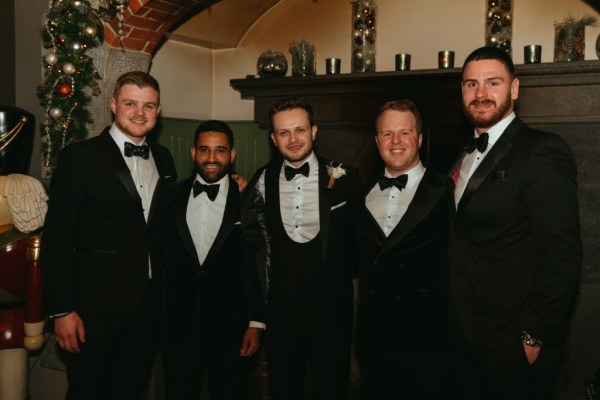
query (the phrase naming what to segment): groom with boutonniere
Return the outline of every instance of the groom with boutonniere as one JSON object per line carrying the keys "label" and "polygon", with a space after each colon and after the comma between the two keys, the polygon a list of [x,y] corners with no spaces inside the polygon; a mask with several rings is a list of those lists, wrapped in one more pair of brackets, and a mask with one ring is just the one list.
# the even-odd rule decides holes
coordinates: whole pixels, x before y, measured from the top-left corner
{"label": "groom with boutonniere", "polygon": [[242,208],[242,222],[244,231],[256,261],[267,303],[266,316],[266,342],[270,395],[273,400],[303,399],[306,366],[310,367],[314,393],[312,398],[325,400],[345,399],[347,394],[350,357],[353,299],[352,274],[356,262],[355,241],[351,215],[351,202],[358,180],[356,169],[342,163],[326,160],[314,153],[313,144],[317,131],[311,106],[299,98],[289,97],[278,100],[269,111],[272,140],[281,155],[259,169],[249,184]]}

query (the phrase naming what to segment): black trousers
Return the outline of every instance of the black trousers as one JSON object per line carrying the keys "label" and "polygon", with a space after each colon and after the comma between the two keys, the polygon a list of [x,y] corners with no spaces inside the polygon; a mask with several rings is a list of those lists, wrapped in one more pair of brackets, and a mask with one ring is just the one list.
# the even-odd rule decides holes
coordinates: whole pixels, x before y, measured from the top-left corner
{"label": "black trousers", "polygon": [[537,360],[533,365],[529,365],[523,347],[520,343],[515,348],[501,352],[481,352],[470,350],[460,346],[455,347],[453,359],[455,369],[460,385],[461,398],[468,400],[550,400],[554,397],[560,361],[561,346],[554,346],[544,345]]}
{"label": "black trousers", "polygon": [[304,398],[304,386],[307,366],[309,366],[314,395],[309,398],[317,400],[341,400],[347,398],[350,360],[350,346],[351,330],[339,323],[339,316],[335,314],[333,306],[325,304],[319,308],[308,307],[286,308],[286,312],[277,313],[269,318],[266,332],[266,346],[269,380],[269,389],[272,400],[292,400]]}
{"label": "black trousers", "polygon": [[208,383],[211,400],[243,400],[247,398],[247,382],[249,370],[249,359],[238,355],[242,342],[242,336],[236,345],[217,345],[205,342],[199,332],[195,332],[183,340],[163,340],[162,352],[165,374],[165,391],[167,400],[198,400],[202,392],[202,385],[204,374],[208,375]]}
{"label": "black trousers", "polygon": [[388,400],[392,399],[415,400],[457,400],[457,387],[451,365],[450,350],[426,353],[412,353],[400,352],[395,349],[387,349],[389,350],[360,348],[358,353],[361,378],[361,399],[366,400]]}
{"label": "black trousers", "polygon": [[144,299],[138,308],[132,312],[126,313],[87,314],[79,313],[84,325],[86,342],[80,344],[80,353],[60,352],[67,367],[68,390],[65,399],[70,400],[86,400],[141,399],[146,391],[156,354],[158,339],[158,319],[160,294],[158,281],[149,280]]}

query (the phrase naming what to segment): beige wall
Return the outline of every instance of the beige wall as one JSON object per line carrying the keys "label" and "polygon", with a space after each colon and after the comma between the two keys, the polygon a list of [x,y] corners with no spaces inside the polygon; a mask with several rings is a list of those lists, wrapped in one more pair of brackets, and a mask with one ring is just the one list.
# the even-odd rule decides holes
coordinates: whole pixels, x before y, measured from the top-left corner
{"label": "beige wall", "polygon": [[[342,59],[342,73],[348,73],[350,68],[350,26],[351,8],[349,0],[283,0],[251,27],[236,49],[213,51],[213,77],[201,75],[207,70],[199,64],[196,69],[182,65],[191,61],[187,54],[190,48],[168,42],[156,55],[151,72],[162,82],[170,82],[161,89],[175,104],[168,103],[166,96],[164,115],[177,117],[180,108],[198,113],[185,117],[198,118],[212,117],[228,120],[253,120],[253,101],[241,100],[239,94],[230,87],[229,80],[256,73],[256,61],[260,53],[270,47],[285,53],[289,63],[291,59],[288,50],[290,41],[304,39],[316,46],[317,74],[324,74],[324,58],[337,57]],[[435,0],[376,0],[378,7],[377,71],[390,71],[394,69],[394,53],[405,52],[412,54],[412,69],[437,68],[437,51],[447,49],[456,51],[455,66],[460,66],[470,51],[484,44],[484,31],[486,0],[454,0],[450,2]],[[523,63],[523,45],[540,43],[543,47],[542,62],[550,62],[553,58],[554,22],[559,21],[569,14],[578,17],[585,15],[600,17],[596,11],[581,0],[516,0],[513,16],[513,58],[516,64]],[[595,43],[600,27],[588,27],[586,33],[586,59],[596,59]],[[212,103],[199,102],[196,93],[180,88],[208,86],[212,80]],[[195,84],[182,85],[187,79]],[[197,71],[186,75],[184,71]]]}

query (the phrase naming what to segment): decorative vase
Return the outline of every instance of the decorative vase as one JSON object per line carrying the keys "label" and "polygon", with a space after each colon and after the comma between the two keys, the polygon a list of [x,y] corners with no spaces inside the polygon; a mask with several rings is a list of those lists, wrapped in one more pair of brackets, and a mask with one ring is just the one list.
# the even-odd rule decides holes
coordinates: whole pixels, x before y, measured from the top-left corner
{"label": "decorative vase", "polygon": [[584,60],[585,46],[585,27],[593,24],[597,21],[596,17],[590,16],[586,16],[576,19],[572,16],[568,16],[562,21],[555,24],[555,38],[554,57],[555,61],[580,61]]}
{"label": "decorative vase", "polygon": [[585,25],[577,26],[567,26],[563,24],[558,24],[555,28],[555,44],[554,55],[555,61],[579,61],[584,60],[585,42]]}
{"label": "decorative vase", "polygon": [[513,0],[487,0],[488,5],[486,19],[486,45],[497,47],[505,51],[510,55],[512,51],[512,6]]}
{"label": "decorative vase", "polygon": [[257,61],[257,71],[260,77],[264,78],[285,76],[287,71],[288,67],[287,61],[285,55],[281,52],[270,49],[262,53],[261,53]]}
{"label": "decorative vase", "polygon": [[315,75],[315,58],[314,56],[315,50],[314,46],[302,39],[299,43],[294,42],[290,43],[289,51],[292,56],[292,76],[304,76]]}
{"label": "decorative vase", "polygon": [[352,45],[351,72],[375,72],[376,66],[375,60],[376,52],[376,37],[377,7],[374,0],[352,0]]}

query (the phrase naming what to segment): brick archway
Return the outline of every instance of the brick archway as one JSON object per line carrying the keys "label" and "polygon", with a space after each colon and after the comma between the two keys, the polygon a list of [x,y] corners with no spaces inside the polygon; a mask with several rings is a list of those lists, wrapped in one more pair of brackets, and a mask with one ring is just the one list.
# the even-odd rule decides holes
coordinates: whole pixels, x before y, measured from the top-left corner
{"label": "brick archway", "polygon": [[[129,5],[124,14],[124,23],[123,28],[124,38],[123,42],[126,50],[137,51],[153,54],[164,38],[165,33],[178,26],[196,14],[221,0],[129,0]],[[114,18],[109,24],[105,24],[104,31],[104,40],[108,46],[116,48],[120,47],[120,40],[117,34],[118,30],[118,19]]]}

